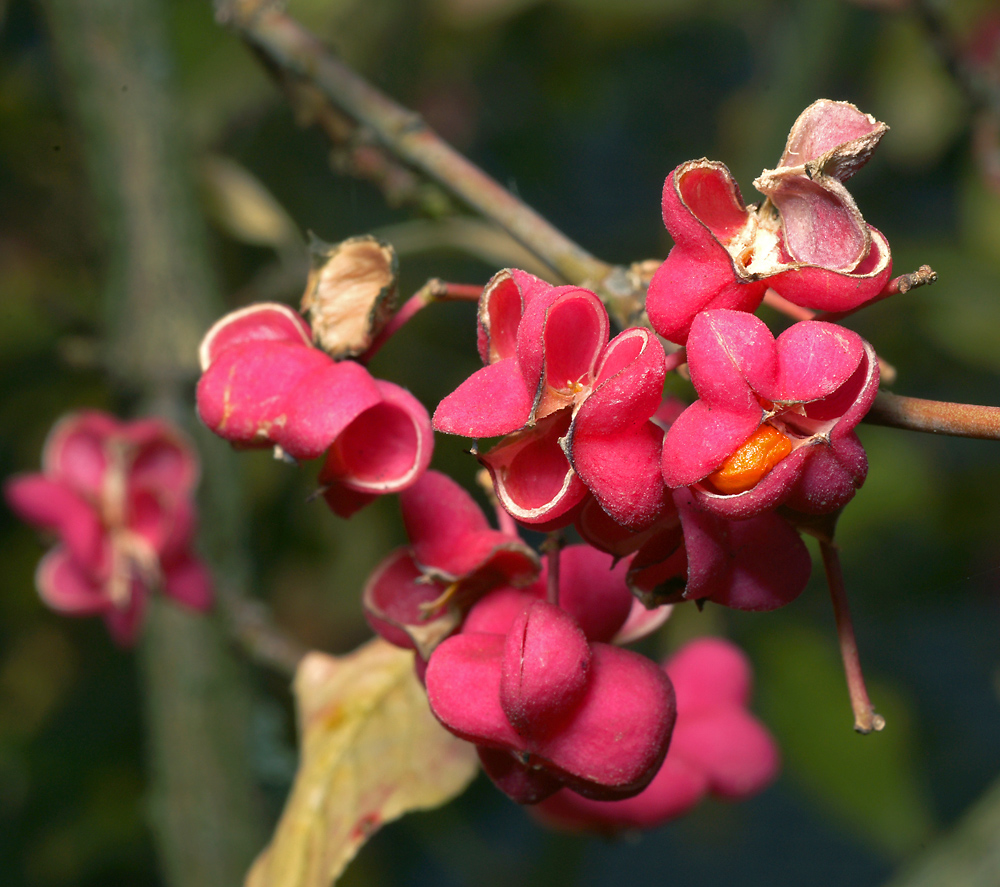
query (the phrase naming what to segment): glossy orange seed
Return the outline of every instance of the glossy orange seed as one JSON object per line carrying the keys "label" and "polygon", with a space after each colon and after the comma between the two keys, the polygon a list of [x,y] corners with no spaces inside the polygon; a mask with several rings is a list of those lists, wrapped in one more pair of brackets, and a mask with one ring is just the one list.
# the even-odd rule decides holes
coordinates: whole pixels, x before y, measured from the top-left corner
{"label": "glossy orange seed", "polygon": [[732,495],[744,492],[752,488],[786,456],[790,453],[792,448],[791,441],[786,436],[771,425],[762,424],[756,432],[715,471],[706,478],[706,482],[718,492],[725,495]]}

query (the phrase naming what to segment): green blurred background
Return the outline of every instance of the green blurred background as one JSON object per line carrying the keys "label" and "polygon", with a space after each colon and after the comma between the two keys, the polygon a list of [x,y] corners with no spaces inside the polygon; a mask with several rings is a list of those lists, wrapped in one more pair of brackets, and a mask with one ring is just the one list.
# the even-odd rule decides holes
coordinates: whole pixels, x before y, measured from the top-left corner
{"label": "green blurred background", "polygon": [[[888,235],[899,273],[929,263],[940,282],[882,303],[850,321],[898,371],[898,394],[1000,404],[1000,156],[989,166],[989,118],[946,68],[923,18],[905,3],[857,4],[832,0],[291,0],[287,8],[350,62],[596,256],[619,263],[665,256],[670,244],[658,214],[663,178],[678,162],[703,156],[726,161],[753,201],[752,178],[777,160],[794,117],[816,97],[850,100],[892,127],[875,157],[850,186],[867,220]],[[347,872],[344,885],[591,885],[612,883],[877,886],[922,861],[963,818],[1000,772],[1000,445],[861,427],[871,464],[869,480],[841,520],[839,539],[871,696],[889,723],[884,735],[854,735],[828,600],[818,575],[799,601],[777,614],[683,611],[657,641],[663,653],[698,632],[725,631],[747,647],[758,669],[757,709],[783,744],[786,766],[777,786],[740,807],[707,802],[694,815],[636,841],[609,842],[547,834],[481,779],[457,803],[384,828]],[[31,577],[43,546],[4,509],[0,513],[0,883],[14,887],[161,885],[149,820],[144,682],[133,655],[113,648],[99,620],[62,620],[39,605]],[[100,170],[89,158],[70,46],[55,50],[50,31],[65,1],[0,0],[0,474],[36,469],[45,432],[61,413],[82,407],[133,410],[136,394],[109,387],[101,367],[106,331],[115,325],[105,298],[114,263],[102,211]],[[496,267],[456,251],[431,217],[388,205],[378,188],[331,170],[328,145],[317,131],[300,127],[285,100],[237,37],[215,25],[207,0],[148,3],[167,28],[157,74],[173,93],[172,125],[209,222],[202,234],[220,299],[205,316],[260,298],[296,301],[304,283],[304,231],[332,241],[371,231],[400,238],[401,293],[408,296],[429,277],[484,283]],[[396,503],[387,498],[345,523],[308,500],[315,467],[291,468],[255,452],[230,460],[225,446],[201,434],[207,464],[230,467],[205,473],[206,497],[236,483],[245,524],[235,540],[204,543],[218,564],[236,556],[239,584],[271,606],[276,622],[309,647],[343,653],[367,637],[357,595],[367,573],[402,537]],[[471,305],[444,305],[425,311],[374,360],[373,372],[408,387],[430,408],[477,365]],[[285,679],[253,668],[249,735],[254,773],[269,821],[276,817],[294,770],[294,731]],[[942,22],[957,45],[986,36],[991,0],[955,0]],[[462,441],[439,439],[434,463],[471,486],[474,467]],[[977,75],[1000,94],[1000,50]]]}

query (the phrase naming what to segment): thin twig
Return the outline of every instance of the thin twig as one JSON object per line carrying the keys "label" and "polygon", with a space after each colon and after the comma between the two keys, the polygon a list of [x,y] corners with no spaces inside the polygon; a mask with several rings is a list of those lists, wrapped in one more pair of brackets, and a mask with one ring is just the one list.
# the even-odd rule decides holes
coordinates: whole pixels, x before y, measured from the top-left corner
{"label": "thin twig", "polygon": [[458,207],[445,190],[394,159],[388,150],[375,143],[370,132],[332,105],[315,85],[299,80],[262,57],[264,64],[283,90],[301,126],[317,125],[332,144],[331,163],[336,172],[371,182],[380,189],[388,205],[394,207],[411,206],[428,217],[387,226],[384,231],[371,232],[383,240],[392,243],[398,255],[445,247],[459,249],[496,267],[518,267],[546,279],[556,274],[551,267],[497,225],[467,214],[458,214]]}
{"label": "thin twig", "polygon": [[900,275],[889,281],[875,297],[854,308],[841,311],[815,311],[790,302],[772,289],[768,288],[765,293],[763,303],[775,310],[797,321],[814,320],[837,323],[865,308],[892,295],[904,294],[915,288],[936,282],[939,275],[926,263],[914,272]]}
{"label": "thin twig", "polygon": [[869,698],[862,671],[837,548],[832,542],[820,540],[820,547],[834,611],[840,648],[852,706],[855,718],[854,730],[863,734],[880,731],[885,727],[885,719],[875,711]]}
{"label": "thin twig", "polygon": [[610,265],[594,257],[437,136],[417,114],[395,103],[330,53],[314,36],[281,11],[254,3],[218,2],[218,18],[231,26],[268,61],[269,65],[313,84],[335,107],[372,133],[373,137],[394,155],[438,183],[489,220],[493,220],[544,261],[566,281],[593,288],[608,301],[610,311],[619,319],[632,319],[641,312],[642,292],[637,292],[627,269]]}
{"label": "thin twig", "polygon": [[886,285],[875,297],[853,309],[833,312],[818,312],[813,319],[829,322],[838,323],[864,309],[890,296],[898,294],[904,294],[918,287],[935,283],[939,275],[927,264],[921,266],[914,272],[901,275],[889,281]]}
{"label": "thin twig", "polygon": [[782,314],[796,321],[808,321],[816,318],[817,313],[811,309],[802,307],[789,301],[769,287],[764,293],[763,304]]}
{"label": "thin twig", "polygon": [[916,431],[979,439],[1000,440],[1000,407],[943,402],[903,396],[883,391],[878,394],[872,407],[864,419],[866,423]]}

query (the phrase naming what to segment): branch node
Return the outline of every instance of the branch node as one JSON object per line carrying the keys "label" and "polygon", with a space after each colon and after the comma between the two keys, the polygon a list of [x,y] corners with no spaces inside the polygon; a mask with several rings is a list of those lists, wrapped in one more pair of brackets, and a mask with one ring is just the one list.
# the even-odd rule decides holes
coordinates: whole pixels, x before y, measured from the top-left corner
{"label": "branch node", "polygon": [[873,732],[879,732],[883,730],[886,724],[884,717],[871,709],[863,723],[860,719],[856,720],[853,730],[862,735],[867,735]]}
{"label": "branch node", "polygon": [[924,285],[928,285],[937,281],[939,275],[927,264],[921,266],[914,272],[902,275],[890,283],[889,287],[901,294],[905,294],[912,289]]}

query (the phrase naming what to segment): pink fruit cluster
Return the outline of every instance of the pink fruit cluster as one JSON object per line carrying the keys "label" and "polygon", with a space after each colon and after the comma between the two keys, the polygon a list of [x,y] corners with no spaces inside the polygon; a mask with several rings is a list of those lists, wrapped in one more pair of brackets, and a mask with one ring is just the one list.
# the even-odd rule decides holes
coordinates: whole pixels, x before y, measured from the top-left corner
{"label": "pink fruit cluster", "polygon": [[487,365],[441,402],[433,418],[436,429],[473,435],[506,434],[479,459],[490,471],[500,504],[521,523],[550,529],[573,524],[589,544],[618,557],[635,553],[629,584],[649,600],[709,599],[745,609],[770,609],[788,602],[804,588],[809,572],[809,556],[793,528],[773,510],[784,503],[811,513],[832,511],[849,500],[867,473],[864,454],[852,430],[868,408],[877,389],[878,373],[874,352],[859,336],[845,329],[816,321],[796,324],[775,340],[760,321],[746,313],[723,310],[703,311],[696,320],[686,354],[691,376],[701,399],[679,414],[664,434],[661,408],[666,359],[660,342],[644,329],[628,329],[608,343],[606,310],[590,291],[550,286],[522,272],[500,272],[484,290],[480,308],[480,344]]}
{"label": "pink fruit cluster", "polygon": [[[868,159],[886,127],[846,103],[820,101],[806,110],[793,127],[779,165],[756,180],[766,201],[748,209],[726,167],[706,160],[683,164],[666,179],[662,212],[676,244],[650,284],[646,311],[655,332],[685,347],[669,360],[659,339],[638,326],[611,338],[609,316],[595,293],[578,287],[554,287],[518,269],[501,270],[484,288],[478,308],[478,346],[484,366],[441,401],[433,417],[435,429],[472,438],[500,438],[477,457],[489,472],[499,504],[518,522],[540,530],[574,526],[586,544],[562,552],[560,573],[517,590],[500,574],[492,591],[476,580],[478,602],[452,610],[450,622],[422,652],[430,707],[449,730],[477,745],[485,771],[512,799],[537,805],[541,819],[566,827],[605,830],[650,826],[680,815],[707,793],[739,799],[762,789],[777,772],[778,755],[769,734],[746,710],[750,685],[748,663],[731,644],[696,642],[662,667],[611,643],[627,616],[624,587],[650,608],[694,599],[749,610],[769,610],[795,599],[807,582],[812,562],[791,517],[833,513],[847,504],[866,477],[867,461],[854,429],[876,397],[880,374],[874,349],[857,334],[827,321],[801,320],[776,337],[753,314],[769,287],[803,308],[849,311],[885,292],[892,271],[888,243],[864,221],[844,183]],[[439,618],[444,598],[426,589],[434,559],[418,555],[425,530],[408,523],[414,545],[375,575],[381,609],[406,599],[397,623]],[[698,399],[684,409],[662,396],[666,373],[685,361]],[[406,581],[390,590],[390,574]]]}
{"label": "pink fruit cluster", "polygon": [[781,762],[777,746],[767,730],[747,709],[753,679],[748,660],[734,644],[718,638],[703,638],[690,642],[662,665],[676,692],[677,716],[670,747],[662,766],[646,789],[633,797],[612,803],[593,799],[563,790],[540,802],[532,811],[545,823],[563,829],[613,833],[628,829],[651,828],[686,814],[708,794],[726,800],[743,800],[760,792],[775,779]]}
{"label": "pink fruit cluster", "polygon": [[876,297],[892,276],[889,245],[879,231],[866,224],[844,182],[866,163],[888,127],[848,103],[819,100],[804,111],[793,126],[777,169],[765,171],[753,184],[768,198],[758,206],[747,207],[729,170],[721,163],[702,159],[682,164],[667,177],[663,193],[663,220],[676,244],[650,284],[646,306],[651,323],[663,337],[683,345],[696,315],[717,308],[755,311],[769,286],[794,304],[809,308],[834,311],[851,310]]}
{"label": "pink fruit cluster", "polygon": [[[759,611],[786,605],[805,588],[812,564],[796,523],[842,509],[865,480],[868,461],[854,430],[876,397],[880,372],[875,351],[859,335],[826,320],[800,320],[776,336],[753,314],[770,288],[796,307],[845,313],[892,291],[889,244],[862,216],[844,183],[866,162],[887,128],[846,102],[815,102],[796,121],[778,165],[755,180],[765,200],[748,208],[726,166],[706,159],[682,164],[665,180],[662,217],[676,244],[651,280],[646,307],[650,324],[612,335],[608,311],[595,293],[577,286],[553,286],[517,268],[496,273],[478,299],[478,351],[484,365],[439,403],[432,428],[493,444],[476,455],[492,479],[502,527],[494,530],[466,491],[445,476],[429,470],[432,425],[420,404],[396,385],[373,379],[355,357],[389,337],[419,306],[417,296],[389,322],[382,280],[376,302],[347,303],[342,281],[325,292],[324,336],[314,335],[300,315],[280,304],[253,305],[219,320],[202,343],[198,409],[207,426],[239,447],[271,446],[294,460],[325,456],[320,478],[329,506],[344,517],[382,493],[399,492],[409,544],[386,557],[366,583],[362,604],[372,628],[390,642],[412,650],[434,714],[449,731],[476,745],[485,771],[504,792],[555,825],[608,831],[654,825],[682,814],[706,795],[745,798],[767,786],[778,770],[778,754],[768,732],[747,712],[751,674],[744,656],[726,641],[694,642],[663,666],[621,646],[660,625],[676,602],[693,601]],[[516,533],[517,523],[541,531],[574,527],[584,542],[539,558]],[[667,373],[685,363],[697,398],[685,407],[663,396]],[[323,352],[312,341],[333,340],[348,316],[368,331],[352,349]],[[669,359],[659,336],[679,346]]]}
{"label": "pink fruit cluster", "polygon": [[579,532],[592,546],[622,556],[634,553],[629,561],[627,581],[634,594],[649,606],[687,601],[711,602],[741,610],[764,611],[781,607],[795,599],[805,587],[811,570],[811,559],[801,537],[786,517],[771,510],[736,522],[701,509],[689,488],[674,489],[667,508],[659,521],[643,533],[622,536],[618,527],[609,527],[607,517],[592,508],[582,514],[576,525]]}
{"label": "pink fruit cluster", "polygon": [[652,826],[683,814],[707,794],[730,799],[746,798],[765,788],[778,772],[778,751],[766,730],[746,711],[751,685],[749,662],[731,643],[705,639],[692,643],[663,666],[621,646],[657,628],[669,616],[669,605],[648,611],[637,602],[624,582],[630,565],[588,545],[571,545],[540,563],[514,532],[491,529],[467,492],[445,476],[431,470],[400,497],[411,544],[387,557],[371,578],[365,592],[366,613],[375,630],[393,643],[416,650],[431,709],[447,730],[476,745],[484,771],[503,792],[519,803],[535,805],[542,821],[565,828],[605,831]]}
{"label": "pink fruit cluster", "polygon": [[[376,632],[398,646],[414,649],[426,660],[438,644],[461,626],[468,612],[485,596],[505,601],[517,610],[526,600],[539,600],[547,596],[547,567],[515,531],[493,530],[473,499],[460,485],[432,469],[399,497],[410,544],[389,554],[370,576],[363,593],[364,614]],[[586,545],[575,545],[564,550],[560,559],[560,602],[592,640],[632,640],[654,629],[668,616],[669,606],[650,611],[633,598],[624,582],[627,564]]]}
{"label": "pink fruit cluster", "polygon": [[211,582],[207,570],[191,550],[196,516],[191,496],[198,477],[198,461],[190,445],[177,429],[155,418],[123,423],[102,412],[88,411],[66,416],[51,430],[43,451],[41,473],[18,475],[7,480],[3,490],[9,506],[26,522],[57,537],[57,543],[39,563],[35,581],[42,599],[54,610],[74,616],[102,615],[114,639],[125,646],[136,640],[148,595],[154,588],[194,610],[206,610],[211,604]]}
{"label": "pink fruit cluster", "polygon": [[363,592],[363,606],[367,620],[378,633],[397,646],[414,649],[425,659],[440,641],[459,627],[465,612],[479,597],[499,586],[526,586],[536,581],[540,567],[538,555],[517,536],[492,529],[471,496],[449,477],[432,470],[400,495],[403,518],[411,544],[388,555],[370,577]]}
{"label": "pink fruit cluster", "polygon": [[663,217],[677,243],[650,284],[646,309],[655,332],[686,347],[671,363],[683,356],[699,399],[679,412],[662,399],[668,362],[659,340],[642,328],[628,329],[609,341],[609,317],[595,294],[576,287],[553,287],[521,271],[500,271],[486,287],[480,301],[478,342],[484,366],[441,402],[434,415],[435,429],[475,438],[503,436],[478,459],[489,469],[500,504],[519,522],[548,530],[573,524],[588,543],[617,557],[633,554],[628,583],[647,603],[705,599],[755,611],[784,605],[802,592],[809,574],[809,556],[788,519],[789,513],[826,514],[842,508],[866,479],[867,459],[853,430],[874,401],[880,378],[874,349],[854,332],[825,321],[801,320],[776,337],[753,314],[769,285],[800,306],[848,311],[880,295],[892,271],[888,245],[863,219],[844,183],[868,158],[887,127],[845,102],[815,102],[796,121],[777,169],[765,172],[756,183],[767,198],[760,207],[746,208],[726,167],[706,160],[684,164],[667,179]]}
{"label": "pink fruit cluster", "polygon": [[687,348],[691,379],[700,397],[672,423],[664,443],[661,470],[670,488],[688,487],[703,510],[731,518],[751,517],[784,504],[806,513],[828,513],[846,504],[864,481],[868,469],[864,451],[853,430],[872,404],[878,388],[878,363],[872,347],[855,333],[837,325],[815,321],[796,323],[774,340],[764,323],[751,314],[721,309],[699,313],[691,327]]}
{"label": "pink fruit cluster", "polygon": [[[484,365],[437,405],[433,429],[474,439],[499,438],[478,457],[493,482],[501,528],[494,529],[462,486],[429,468],[433,427],[425,409],[407,390],[372,377],[362,363],[425,303],[420,292],[390,320],[396,261],[389,246],[360,237],[325,250],[303,299],[313,327],[285,304],[255,304],[224,316],[201,343],[197,411],[210,430],[240,448],[270,447],[289,460],[324,458],[319,477],[327,504],[344,518],[382,494],[399,493],[409,544],[386,557],[364,586],[363,607],[373,629],[393,644],[412,650],[433,714],[450,732],[476,745],[484,770],[501,790],[557,827],[606,831],[652,826],[684,814],[707,795],[739,800],[762,790],[778,773],[778,752],[768,732],[747,710],[752,679],[746,658],[729,642],[702,639],[661,665],[623,646],[660,626],[674,604],[692,600],[759,612],[786,605],[805,588],[812,564],[795,522],[840,511],[866,479],[867,459],[854,430],[874,401],[880,380],[877,354],[858,334],[823,319],[799,321],[776,336],[754,314],[769,287],[799,308],[846,312],[890,292],[891,256],[885,237],[866,223],[844,184],[868,159],[887,127],[845,102],[815,102],[796,121],[777,167],[755,180],[765,200],[748,208],[726,166],[704,159],[681,164],[665,181],[662,217],[676,244],[649,283],[648,322],[612,336],[608,311],[595,293],[577,286],[553,286],[517,268],[496,273],[479,297],[478,350]],[[210,604],[209,576],[191,551],[196,460],[180,436],[161,421],[122,423],[100,413],[83,413],[60,422],[45,447],[42,473],[13,478],[4,491],[15,512],[60,540],[39,566],[37,585],[48,604],[67,613],[102,613],[118,641],[132,641],[152,586],[197,609]],[[540,557],[518,536],[517,523],[541,531],[574,527],[584,542]],[[697,397],[687,406],[663,396],[667,373],[684,363]],[[669,359],[659,336],[679,346]]]}
{"label": "pink fruit cluster", "polygon": [[523,803],[534,803],[565,785],[590,797],[615,798],[637,793],[651,780],[666,753],[675,714],[673,691],[665,673],[645,657],[614,645],[658,627],[670,610],[648,611],[637,604],[624,582],[626,565],[584,544],[561,551],[555,604],[549,601],[551,580],[547,569],[515,533],[491,529],[468,493],[444,475],[431,471],[400,497],[411,545],[390,555],[373,575],[365,591],[366,614],[375,629],[391,642],[418,650],[431,708],[447,729],[477,745],[486,771],[507,794]]}
{"label": "pink fruit cluster", "polygon": [[651,524],[662,510],[664,489],[658,470],[663,431],[651,420],[661,399],[666,364],[662,346],[647,328],[627,329],[610,341],[608,312],[593,292],[577,287],[553,287],[524,272],[510,269],[497,274],[484,289],[479,309],[479,351],[485,365],[440,403],[433,417],[436,430],[478,438],[506,435],[480,459],[492,476],[499,501],[520,522],[543,528],[568,524],[588,496],[593,496],[617,522],[633,530]]}
{"label": "pink fruit cluster", "polygon": [[299,314],[283,304],[262,302],[226,315],[208,331],[199,349],[203,373],[197,388],[197,407],[202,420],[214,432],[239,447],[270,447],[292,459],[314,459],[326,454],[319,476],[327,503],[335,513],[345,518],[378,496],[399,491],[412,484],[429,465],[434,440],[426,410],[410,393],[395,384],[373,378],[359,362],[334,359],[313,345],[310,328]]}
{"label": "pink fruit cluster", "polygon": [[483,598],[471,611],[461,633],[449,638],[432,653],[426,672],[426,687],[433,712],[451,732],[477,744],[486,771],[506,794],[523,803],[535,803],[564,785],[588,797],[610,799],[635,795],[652,780],[666,753],[677,712],[673,689],[665,673],[650,660],[634,652],[590,639],[568,611],[526,593],[516,610],[504,596]]}

